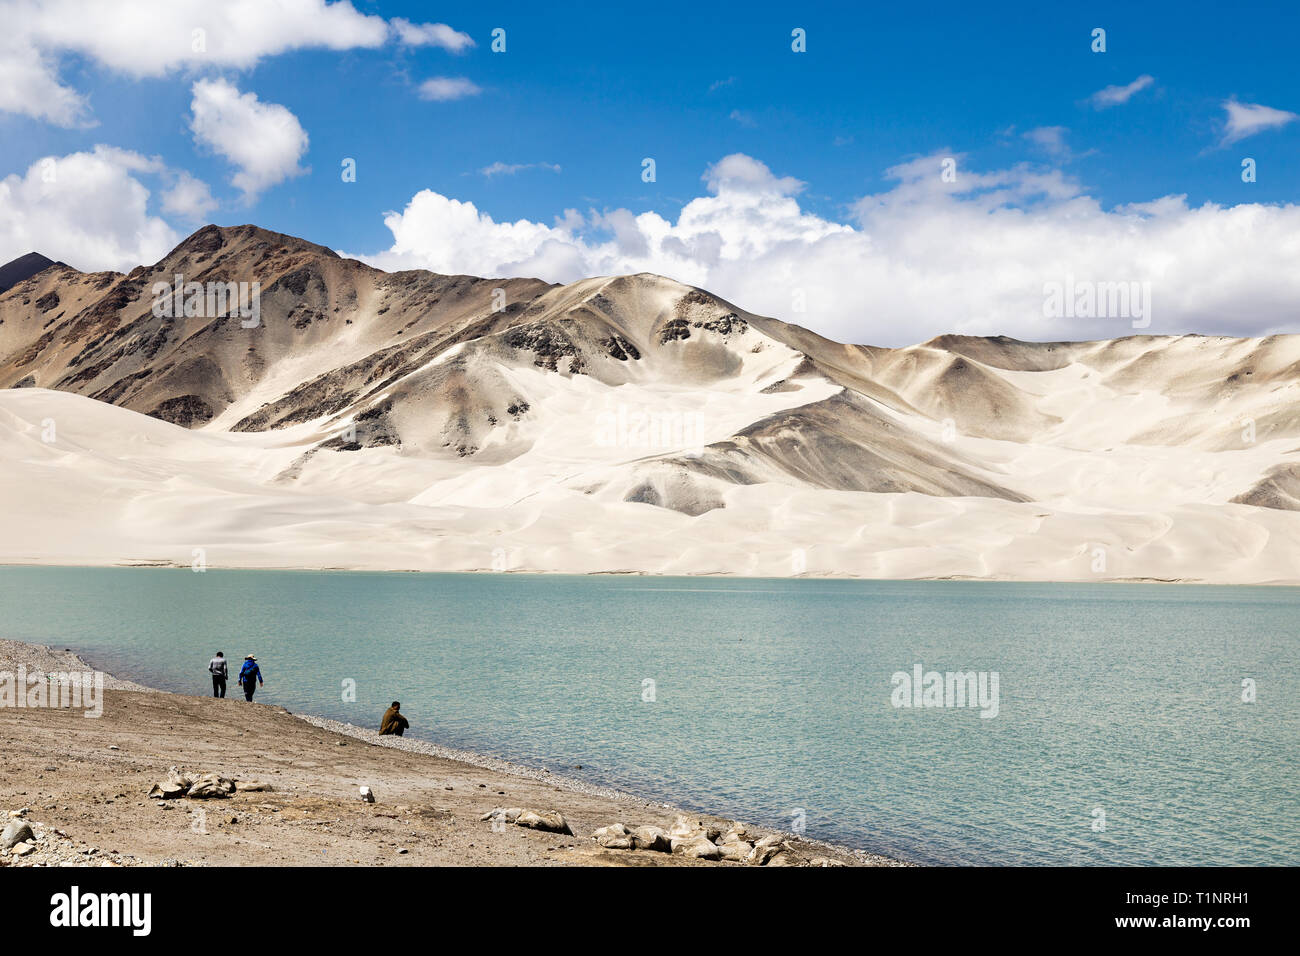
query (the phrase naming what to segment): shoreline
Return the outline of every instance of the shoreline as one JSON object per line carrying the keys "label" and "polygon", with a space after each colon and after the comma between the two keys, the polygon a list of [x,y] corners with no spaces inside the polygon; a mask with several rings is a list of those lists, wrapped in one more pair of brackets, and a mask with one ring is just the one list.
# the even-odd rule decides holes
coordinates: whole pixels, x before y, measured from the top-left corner
{"label": "shoreline", "polygon": [[[337,565],[310,567],[290,565],[207,566],[202,573],[213,571],[267,571],[297,573],[408,574],[557,576],[627,578],[631,577],[770,581],[847,581],[893,583],[946,583],[1065,585],[1131,585],[1146,584],[1176,586],[1250,588],[1300,588],[1300,581],[1279,580],[1242,583],[1183,578],[1129,577],[1093,578],[1029,578],[951,575],[896,578],[839,574],[757,575],[720,571],[676,573],[636,570],[574,571],[527,569],[496,570],[489,568],[449,569],[352,567]],[[88,563],[0,558],[0,570],[7,568],[193,570],[189,563],[167,559],[106,563]]]}
{"label": "shoreline", "polygon": [[[219,701],[209,697],[174,693],[132,682],[98,670],[72,649],[57,650],[47,645],[0,639],[0,672],[25,663],[30,673],[58,670],[91,670],[104,675],[105,718],[110,703],[115,707],[116,724],[125,724],[132,732],[148,734],[150,721],[130,712],[139,704],[174,714],[170,728],[180,730],[185,739],[211,736],[205,711],[219,711],[227,723],[234,716],[239,737],[253,736],[255,740],[239,742],[255,744],[259,758],[275,760],[263,751],[275,752],[279,744],[292,755],[298,743],[293,724],[321,738],[301,743],[329,748],[337,759],[338,750],[353,741],[366,745],[356,756],[370,767],[342,767],[344,777],[368,779],[377,760],[382,768],[389,760],[411,761],[415,774],[375,787],[381,801],[377,806],[359,802],[354,795],[340,793],[330,809],[342,818],[355,817],[358,806],[398,809],[402,819],[421,813],[404,804],[389,808],[383,798],[396,787],[410,787],[417,777],[431,776],[440,780],[450,769],[455,781],[478,780],[470,794],[477,799],[477,790],[495,791],[494,796],[505,796],[521,789],[555,794],[552,800],[571,822],[573,831],[564,849],[571,858],[556,860],[524,853],[512,852],[502,865],[746,865],[689,859],[675,853],[602,847],[594,839],[591,831],[599,827],[582,826],[582,817],[594,817],[601,827],[621,822],[632,828],[643,818],[657,818],[651,825],[669,829],[668,819],[696,818],[723,832],[736,821],[704,811],[689,811],[669,803],[498,758],[452,748],[412,737],[380,737],[376,731],[309,714],[294,714],[276,705],[247,706],[246,702],[229,698]],[[912,863],[763,826],[745,826],[749,833],[780,840],[789,850],[788,856],[804,865],[912,866]],[[0,727],[9,728],[11,723],[50,725],[81,733],[82,737],[101,738],[101,720],[82,720],[65,710],[51,709],[37,710],[0,707]],[[12,815],[21,808],[29,809],[40,843],[53,845],[65,840],[67,830],[36,822],[37,811],[20,805],[3,807]],[[492,865],[493,861],[474,859],[482,853],[470,853],[468,858],[437,859],[441,854],[433,853],[435,859],[423,861],[425,865]],[[300,846],[284,847],[286,857],[258,861],[260,865],[294,864],[302,862]],[[65,865],[71,862],[89,862],[91,856],[75,857],[61,851],[50,861],[34,858],[30,865]],[[95,808],[129,797],[126,791],[113,797],[93,795],[81,809],[95,816]],[[115,865],[150,865],[146,857],[134,850],[117,854]],[[479,841],[501,835],[493,826],[476,821],[474,835]],[[286,717],[292,724],[271,734],[256,733],[267,717],[281,724]],[[160,865],[224,863],[228,860],[187,859],[183,861],[168,857]],[[15,778],[9,766],[0,778],[0,798],[8,796],[6,783]],[[87,781],[103,785],[104,766],[92,768]],[[207,771],[208,767],[194,764],[192,759],[177,765],[186,771]],[[168,769],[155,758],[152,773],[160,779]],[[24,865],[24,861],[7,858],[0,849],[0,865]],[[269,793],[233,794],[233,798],[265,799]],[[86,760],[84,751],[78,748],[68,755],[77,763]],[[554,841],[556,833],[524,831]],[[41,775],[61,772],[56,766],[43,766]],[[162,809],[195,801],[183,800],[164,803]],[[488,801],[477,801],[474,809],[492,809]],[[467,848],[484,852],[488,849],[470,841]],[[103,762],[111,766],[119,762],[116,754]],[[547,806],[523,807],[541,812],[554,808]],[[316,766],[318,759],[290,762]],[[294,809],[290,806],[270,810],[276,814]],[[62,807],[64,814],[74,811],[70,802]],[[118,744],[108,744],[106,750],[121,751]],[[13,751],[14,740],[8,740],[5,751]],[[221,745],[200,748],[220,752]],[[441,789],[454,792],[454,785],[446,785]],[[399,861],[420,864],[419,858]],[[27,797],[28,791],[17,791],[16,796]],[[504,827],[512,837],[516,827]],[[58,809],[58,800],[45,809]],[[573,811],[563,809],[565,804],[575,805]],[[120,725],[112,736],[122,736]],[[378,757],[380,750],[392,756]],[[376,860],[380,865],[393,861]],[[451,811],[436,810],[435,815]]]}

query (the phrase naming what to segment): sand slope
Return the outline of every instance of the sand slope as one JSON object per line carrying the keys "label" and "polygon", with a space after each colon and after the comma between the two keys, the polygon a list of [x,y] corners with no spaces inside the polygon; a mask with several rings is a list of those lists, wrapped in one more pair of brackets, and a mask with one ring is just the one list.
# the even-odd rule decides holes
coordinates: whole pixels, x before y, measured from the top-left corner
{"label": "sand slope", "polygon": [[[1250,339],[1136,336],[1100,342],[1047,344],[947,335],[903,350],[843,345],[656,275],[595,278],[564,286],[413,272],[386,274],[307,242],[248,227],[204,227],[159,264],[121,276],[51,267],[0,295],[0,504],[5,524],[0,560],[11,562],[191,564],[197,548],[209,566],[1006,578],[1037,580],[1172,580],[1245,583],[1300,583],[1300,335]],[[151,312],[151,284],[174,277],[261,283],[261,325],[249,330],[234,316],[159,318]]]}

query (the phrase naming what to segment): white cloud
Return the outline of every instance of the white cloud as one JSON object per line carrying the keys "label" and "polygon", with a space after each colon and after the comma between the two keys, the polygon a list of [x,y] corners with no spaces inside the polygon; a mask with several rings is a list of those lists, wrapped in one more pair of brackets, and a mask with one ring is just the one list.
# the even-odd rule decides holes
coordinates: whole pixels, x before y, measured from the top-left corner
{"label": "white cloud", "polygon": [[302,49],[378,49],[392,37],[408,45],[434,45],[457,52],[473,45],[473,39],[444,24],[416,24],[398,18],[392,22],[358,11],[350,0],[237,0],[219,3],[203,0],[0,0],[0,21],[5,27],[0,43],[0,110],[27,115],[66,127],[85,125],[90,111],[85,96],[60,81],[59,60],[70,53],[132,78],[157,78],[175,73],[250,68],[266,58]]}
{"label": "white cloud", "polygon": [[1102,109],[1117,105],[1125,104],[1133,95],[1150,86],[1155,82],[1152,76],[1143,74],[1127,85],[1113,85],[1105,87],[1092,95],[1089,100],[1096,109]]}
{"label": "white cloud", "polygon": [[479,94],[482,89],[465,77],[436,77],[424,81],[419,88],[419,96],[423,99],[433,101],[451,101]]}
{"label": "white cloud", "polygon": [[[10,30],[7,22],[0,38],[0,111],[27,115],[63,127],[88,126],[89,105],[83,96],[59,82],[50,59]],[[0,20],[5,16],[0,6]]]}
{"label": "white cloud", "polygon": [[760,161],[741,153],[729,155],[707,168],[701,178],[706,184],[710,192],[748,192],[783,196],[799,194],[806,184],[792,177],[779,178],[774,176],[766,165]]}
{"label": "white cloud", "polygon": [[[369,258],[386,268],[423,267],[450,273],[540,275],[566,282],[589,275],[621,272],[662,271],[703,285],[711,269],[729,259],[739,261],[767,254],[781,245],[813,242],[830,234],[852,232],[850,226],[826,222],[800,211],[793,197],[804,185],[792,177],[777,178],[763,163],[742,154],[732,154],[707,169],[703,177],[712,195],[695,199],[684,207],[675,226],[652,211],[636,215],[625,209],[583,215],[568,209],[554,227],[528,221],[497,222],[468,202],[462,202],[425,189],[416,195],[402,213],[390,212],[384,218],[396,241],[388,252]],[[602,242],[593,237],[597,234],[610,236]]]}
{"label": "white cloud", "polygon": [[150,191],[138,177],[171,175],[159,159],[99,144],[90,151],[38,160],[23,175],[11,174],[0,181],[0,263],[34,250],[86,271],[109,270],[126,271],[139,264],[155,262],[178,243],[180,236],[161,218],[148,212]]}
{"label": "white cloud", "polygon": [[241,93],[233,84],[223,79],[197,81],[193,86],[191,129],[197,142],[208,147],[238,168],[231,181],[249,202],[267,188],[306,171],[297,165],[308,147],[308,136],[294,114],[282,105],[261,102],[254,93]]}
{"label": "white cloud", "polygon": [[489,178],[500,175],[514,175],[520,172],[536,168],[545,169],[558,174],[563,170],[560,165],[543,162],[522,164],[508,164],[498,161],[478,170],[484,177]]}
{"label": "white cloud", "polygon": [[389,23],[399,42],[407,46],[436,46],[454,53],[459,53],[476,45],[474,40],[466,33],[458,31],[443,23],[415,24],[403,18],[395,18]]}
{"label": "white cloud", "polygon": [[1022,134],[1024,138],[1054,157],[1064,158],[1069,156],[1071,151],[1065,140],[1065,135],[1068,131],[1064,126],[1051,126],[1032,129]]}
{"label": "white cloud", "polygon": [[212,195],[209,186],[186,171],[180,170],[172,174],[170,184],[163,195],[162,208],[165,213],[194,221],[206,219],[210,212],[216,208],[218,204]]}
{"label": "white cloud", "polygon": [[[303,48],[351,49],[357,47],[379,47],[386,41],[388,30],[383,18],[359,13],[348,0],[331,3],[324,0],[245,0],[216,4],[203,0],[115,0],[111,4],[92,0],[4,0],[2,20],[16,25],[17,30],[41,50],[75,52],[132,77],[158,77],[178,68],[208,65],[249,68],[264,58]],[[202,44],[196,44],[196,30],[202,30]]]}
{"label": "white cloud", "polygon": [[423,267],[454,274],[499,275],[511,263],[521,263],[536,256],[549,239],[567,243],[572,237],[565,231],[522,220],[515,223],[497,223],[471,203],[458,201],[429,190],[422,190],[411,199],[403,213],[387,213],[384,221],[394,236],[394,245],[388,253],[378,257],[393,268]]}
{"label": "white cloud", "polygon": [[1220,145],[1228,145],[1265,130],[1284,126],[1297,118],[1298,114],[1257,104],[1242,104],[1234,98],[1226,101],[1222,104],[1226,113],[1224,130]]}
{"label": "white cloud", "polygon": [[[1025,165],[985,172],[970,171],[960,156],[956,183],[941,180],[943,152],[888,169],[891,188],[855,202],[848,222],[831,221],[801,209],[796,197],[803,183],[774,175],[763,163],[739,153],[725,158],[705,172],[708,194],[687,202],[674,223],[651,211],[566,212],[553,226],[531,221],[497,222],[471,204],[425,190],[384,220],[395,237],[391,249],[366,259],[383,268],[417,268],[491,276],[534,276],[561,283],[592,275],[654,271],[708,289],[751,311],[793,321],[844,341],[895,345],[919,342],[941,333],[1004,334],[1031,340],[1107,338],[1134,333],[1129,319],[1044,319],[1044,285],[1063,281],[1151,282],[1152,334],[1189,331],[1248,335],[1295,329],[1294,303],[1300,299],[1300,275],[1293,267],[1300,245],[1300,205],[1188,206],[1184,196],[1167,196],[1145,203],[1106,210],[1063,172]],[[797,291],[802,292],[808,311],[793,312]]]}

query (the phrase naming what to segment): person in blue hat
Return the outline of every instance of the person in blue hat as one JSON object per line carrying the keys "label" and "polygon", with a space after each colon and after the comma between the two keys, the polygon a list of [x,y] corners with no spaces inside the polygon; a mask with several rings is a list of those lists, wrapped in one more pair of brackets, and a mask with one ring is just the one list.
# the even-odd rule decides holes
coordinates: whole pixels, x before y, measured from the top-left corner
{"label": "person in blue hat", "polygon": [[247,655],[238,677],[238,683],[243,685],[246,701],[252,702],[257,685],[264,686],[264,681],[256,658],[252,655]]}

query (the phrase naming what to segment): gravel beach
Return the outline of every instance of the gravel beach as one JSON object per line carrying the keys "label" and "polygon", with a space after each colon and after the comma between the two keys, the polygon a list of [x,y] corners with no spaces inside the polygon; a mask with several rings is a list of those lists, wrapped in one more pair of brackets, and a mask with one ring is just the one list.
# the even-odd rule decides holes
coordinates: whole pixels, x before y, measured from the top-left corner
{"label": "gravel beach", "polygon": [[[380,737],[375,730],[308,716],[296,716],[279,707],[160,692],[105,675],[101,717],[87,718],[80,709],[0,706],[0,809],[7,839],[0,839],[0,866],[67,865],[326,865],[899,866],[898,861],[677,808],[530,768],[409,738]],[[90,670],[74,652],[0,639],[0,674]],[[201,799],[182,794],[166,800],[147,795],[174,767],[183,778],[209,774],[234,789]],[[662,828],[665,838],[638,843],[630,834],[639,827]],[[369,788],[374,802],[362,799],[361,788]],[[678,845],[669,852],[670,830]]]}

